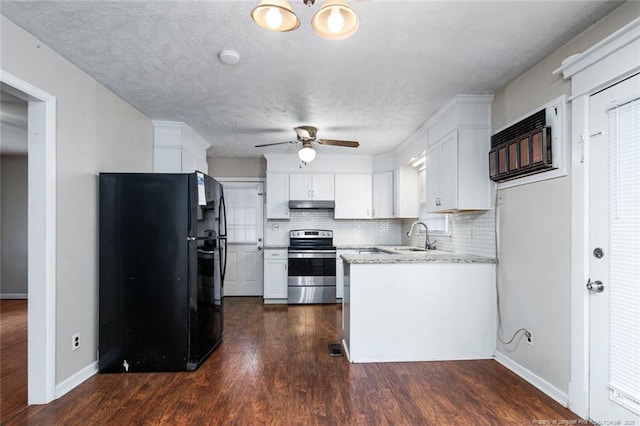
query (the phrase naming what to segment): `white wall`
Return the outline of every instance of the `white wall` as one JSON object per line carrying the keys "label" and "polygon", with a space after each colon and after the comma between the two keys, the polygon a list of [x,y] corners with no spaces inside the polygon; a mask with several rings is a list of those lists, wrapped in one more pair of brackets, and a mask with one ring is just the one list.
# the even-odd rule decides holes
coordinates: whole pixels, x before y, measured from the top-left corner
{"label": "white wall", "polygon": [[[48,47],[2,16],[0,21],[1,41],[0,49],[2,69],[56,97],[57,101],[56,170],[57,213],[56,309],[56,384],[61,382],[96,361],[98,321],[97,303],[98,285],[97,173],[101,171],[151,171],[153,156],[153,130],[151,120],[115,95]],[[71,335],[81,333],[81,348],[75,351],[71,351]]]}
{"label": "white wall", "polygon": [[[570,199],[571,183],[569,176],[504,190],[504,203],[499,210],[499,277],[504,335],[508,339],[512,332],[521,327],[527,327],[534,332],[534,346],[527,345],[521,338],[509,347],[498,343],[498,351],[550,384],[563,394],[568,392],[570,376],[570,228]],[[589,47],[640,15],[640,2],[628,2],[569,42],[499,91],[494,98],[492,120],[493,129],[498,129],[562,94],[570,95],[570,83],[552,72],[560,66],[562,60]],[[567,129],[571,129],[571,123],[567,123]]]}
{"label": "white wall", "polygon": [[0,294],[4,296],[15,295],[27,295],[27,263],[27,155],[0,155],[0,239],[1,243],[0,254]]}

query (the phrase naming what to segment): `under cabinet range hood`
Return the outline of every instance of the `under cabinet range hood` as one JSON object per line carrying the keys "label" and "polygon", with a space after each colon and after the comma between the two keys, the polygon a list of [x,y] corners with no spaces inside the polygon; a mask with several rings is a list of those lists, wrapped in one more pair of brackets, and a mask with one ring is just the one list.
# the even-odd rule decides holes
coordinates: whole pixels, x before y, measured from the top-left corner
{"label": "under cabinet range hood", "polygon": [[292,209],[335,209],[335,202],[332,200],[289,200],[289,208]]}

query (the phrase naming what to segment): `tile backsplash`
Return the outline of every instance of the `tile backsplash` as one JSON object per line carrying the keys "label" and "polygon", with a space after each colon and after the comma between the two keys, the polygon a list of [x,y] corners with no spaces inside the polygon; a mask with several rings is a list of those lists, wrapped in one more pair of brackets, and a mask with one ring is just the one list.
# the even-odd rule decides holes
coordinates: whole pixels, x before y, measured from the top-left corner
{"label": "tile backsplash", "polygon": [[[396,245],[401,244],[401,233],[402,221],[397,219],[381,220],[334,220],[332,210],[290,210],[290,220],[268,220],[265,229],[265,243],[269,246],[288,246],[289,240],[288,231],[298,229],[328,229],[334,231],[334,242],[335,246],[356,245]],[[278,226],[277,230],[272,229],[274,224]]]}
{"label": "tile backsplash", "polygon": [[[431,239],[437,241],[436,248],[463,254],[469,254],[490,257],[495,257],[495,213],[493,209],[487,211],[480,211],[455,213],[451,215],[450,224],[451,236],[447,237],[439,236],[430,236]],[[420,235],[409,237],[406,234],[413,220],[409,219],[402,220],[402,243],[406,245],[423,246],[425,237],[423,229],[420,229]]]}
{"label": "tile backsplash", "polygon": [[[423,229],[417,236],[408,237],[406,234],[410,226],[416,219],[360,220],[334,220],[332,210],[291,210],[289,220],[267,220],[265,231],[265,245],[270,246],[288,246],[289,240],[289,231],[296,229],[329,229],[334,231],[334,242],[335,246],[360,245],[406,245],[423,246],[425,237]],[[495,214],[493,210],[477,212],[464,212],[451,214],[450,226],[451,236],[431,236],[437,241],[436,248],[457,253],[491,257],[495,257]],[[277,225],[278,229],[273,229],[273,225]]]}

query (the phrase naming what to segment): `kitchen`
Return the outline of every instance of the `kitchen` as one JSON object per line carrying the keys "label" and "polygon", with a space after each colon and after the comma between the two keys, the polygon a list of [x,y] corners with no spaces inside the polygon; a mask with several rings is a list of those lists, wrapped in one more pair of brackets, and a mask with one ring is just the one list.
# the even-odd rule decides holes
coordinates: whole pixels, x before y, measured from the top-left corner
{"label": "kitchen", "polygon": [[[571,229],[574,222],[571,211],[571,181],[567,178],[560,178],[518,188],[511,188],[504,191],[504,205],[501,209],[501,264],[503,277],[518,277],[508,289],[504,306],[505,329],[512,331],[522,325],[534,329],[534,346],[518,345],[516,349],[504,349],[511,358],[548,384],[551,391],[560,390],[562,394],[574,392],[577,363],[571,359],[573,313],[568,311],[572,303],[568,282],[573,282],[571,268]],[[630,21],[636,12],[632,3],[615,13],[601,24],[560,50],[548,52],[551,56],[519,79],[497,92],[492,105],[492,128],[499,129],[563,93],[570,93],[569,83],[552,74],[567,56],[584,51]],[[139,130],[137,139],[111,134],[110,140],[116,140],[120,150],[133,154],[123,161],[121,155],[101,147],[102,131],[96,137],[91,126],[81,129],[92,146],[78,152],[75,145],[77,136],[70,136],[68,127],[59,128],[59,161],[84,163],[91,172],[102,170],[130,170],[142,167],[134,162],[135,154],[145,158],[144,163],[151,169],[151,157],[131,140],[151,139],[151,128],[147,120],[145,130]],[[72,312],[79,318],[87,319],[96,314],[94,309],[82,306],[78,311],[62,304],[57,322],[59,346],[58,384],[79,371],[95,359],[95,351],[90,350],[95,333],[89,325],[80,331],[88,339],[79,352],[67,354],[67,335],[71,335],[77,321],[63,312]],[[58,299],[74,298],[73,293],[88,299],[95,298],[95,286],[83,286],[79,281],[93,282],[91,262],[86,267],[71,269],[63,264],[58,267]],[[59,166],[61,182],[74,178],[79,186],[60,186],[59,191],[59,205],[66,199],[73,205],[81,202],[73,197],[73,189],[84,188],[92,199],[93,177],[81,171],[84,166],[75,163],[70,169]],[[252,169],[232,166],[233,162],[214,158],[209,163],[210,175],[232,177],[247,173],[254,177],[265,176],[254,170],[267,167],[261,163],[246,160]],[[493,218],[470,213],[452,216],[451,228],[480,232],[493,223]],[[380,222],[390,229],[391,244],[406,243],[419,246],[423,244],[422,238],[403,241],[403,234],[411,222],[396,219]],[[38,82],[39,77],[28,78],[34,71],[24,71],[15,57],[6,56],[6,68],[14,74]],[[59,210],[59,222],[80,224],[88,235],[96,235],[93,225]],[[366,245],[385,243],[386,236],[361,237],[378,222],[373,221],[356,236],[364,240],[355,240]],[[3,26],[10,36],[2,39],[7,43],[25,38],[21,31],[3,20]],[[77,254],[69,242],[61,242],[58,259],[73,257]],[[339,226],[319,226],[322,221],[333,221],[327,213],[309,227],[341,231]],[[127,111],[121,115],[136,129],[134,122],[144,120],[134,111]],[[278,245],[286,239],[281,230],[276,240],[268,240],[271,227],[265,229],[266,243]],[[60,108],[65,106],[63,92],[41,81],[40,86],[49,87],[59,98]],[[343,238],[337,232],[336,241],[338,247],[354,235],[346,231]],[[114,96],[98,92],[105,102],[117,103]],[[24,43],[28,52],[37,52],[33,40]],[[276,135],[268,141],[286,140],[291,135]],[[336,151],[325,153],[319,151],[316,161]],[[521,258],[536,259],[536,262],[522,263]],[[515,106],[515,99],[527,99]],[[492,240],[483,236],[471,240]],[[536,265],[546,265],[542,273]],[[113,133],[119,130],[99,128]],[[441,245],[443,238],[434,237]],[[447,97],[435,109],[442,107]],[[452,234],[452,242],[459,234]],[[86,278],[77,279],[77,273]],[[543,77],[545,84],[538,86]],[[335,137],[343,137],[337,131]],[[470,224],[477,220],[479,225]],[[553,83],[546,83],[552,77]]]}

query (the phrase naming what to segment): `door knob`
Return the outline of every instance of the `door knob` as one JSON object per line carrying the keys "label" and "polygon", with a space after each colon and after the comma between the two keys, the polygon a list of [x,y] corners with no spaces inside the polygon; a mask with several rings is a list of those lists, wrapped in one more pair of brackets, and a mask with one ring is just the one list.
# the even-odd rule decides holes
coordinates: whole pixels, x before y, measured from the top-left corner
{"label": "door knob", "polygon": [[263,247],[262,246],[258,246],[258,248],[257,248],[259,251],[263,249]]}
{"label": "door knob", "polygon": [[586,284],[586,288],[590,291],[598,293],[600,293],[604,291],[604,284],[600,281],[598,280],[591,282],[590,278]]}

